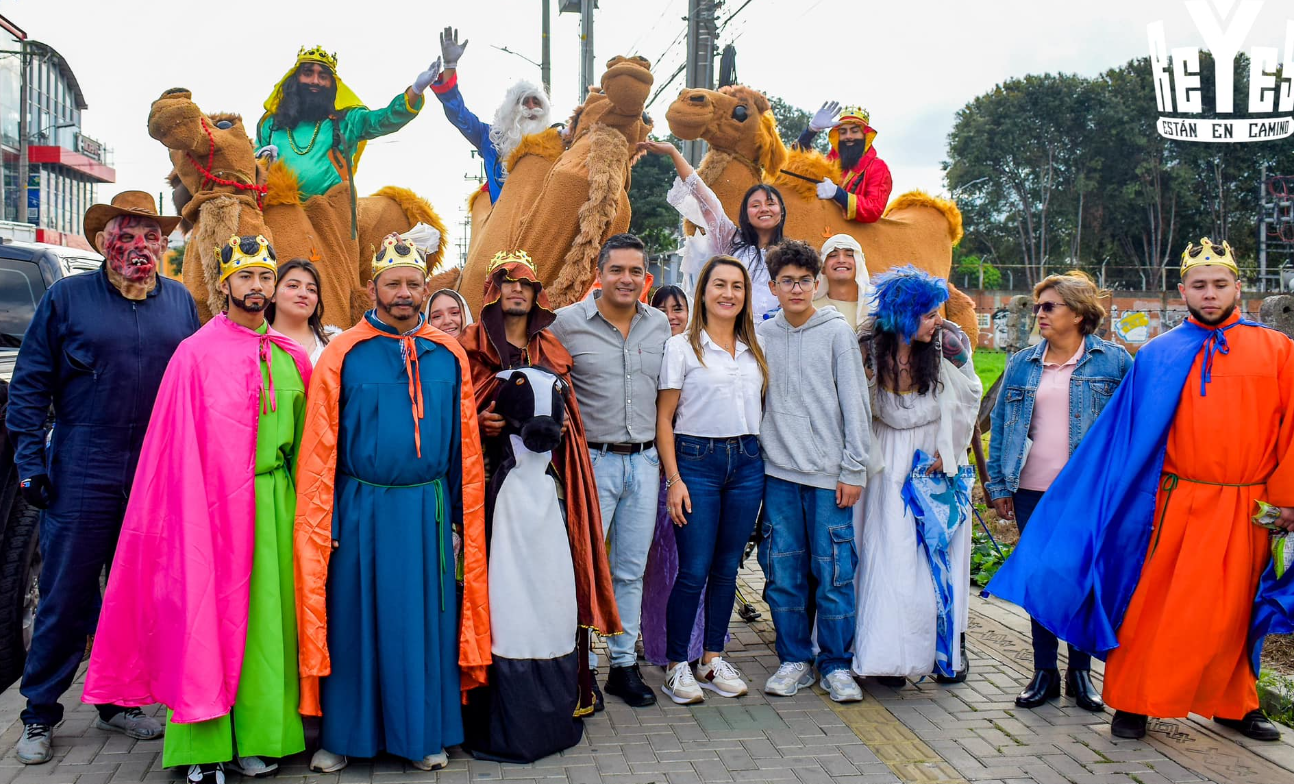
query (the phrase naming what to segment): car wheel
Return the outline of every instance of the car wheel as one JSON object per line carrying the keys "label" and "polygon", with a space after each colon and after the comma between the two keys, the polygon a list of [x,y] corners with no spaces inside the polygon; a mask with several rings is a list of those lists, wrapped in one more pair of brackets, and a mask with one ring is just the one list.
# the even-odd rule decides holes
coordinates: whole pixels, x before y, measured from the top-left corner
{"label": "car wheel", "polygon": [[27,651],[30,646],[36,611],[40,599],[39,580],[41,560],[38,539],[40,511],[28,505],[20,496],[14,500],[0,553],[0,683],[9,684],[21,676]]}

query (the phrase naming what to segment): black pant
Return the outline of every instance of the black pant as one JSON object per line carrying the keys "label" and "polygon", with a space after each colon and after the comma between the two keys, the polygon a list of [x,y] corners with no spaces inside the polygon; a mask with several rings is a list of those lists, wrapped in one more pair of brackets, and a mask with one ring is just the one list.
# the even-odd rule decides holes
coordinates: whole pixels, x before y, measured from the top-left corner
{"label": "black pant", "polygon": [[[1035,670],[1056,669],[1058,665],[1058,637],[1031,617],[1032,639],[1034,666]],[[1014,507],[1017,527],[1022,534],[1035,508],[1043,496],[1043,492],[1023,489],[1018,489],[1014,496]],[[1073,670],[1090,670],[1090,656],[1067,643],[1068,649],[1068,669]]]}

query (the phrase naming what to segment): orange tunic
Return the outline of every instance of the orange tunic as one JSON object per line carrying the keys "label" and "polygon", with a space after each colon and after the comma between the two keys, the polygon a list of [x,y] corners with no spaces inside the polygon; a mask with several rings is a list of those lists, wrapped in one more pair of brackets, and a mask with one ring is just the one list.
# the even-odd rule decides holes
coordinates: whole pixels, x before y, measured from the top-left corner
{"label": "orange tunic", "polygon": [[1285,335],[1270,329],[1241,325],[1225,332],[1229,353],[1215,353],[1206,395],[1200,396],[1204,351],[1195,359],[1170,430],[1150,543],[1140,579],[1118,633],[1119,646],[1109,653],[1103,690],[1106,703],[1118,710],[1166,718],[1196,713],[1207,717],[1240,718],[1259,705],[1246,642],[1258,581],[1270,558],[1270,533],[1251,522],[1256,500],[1294,507],[1294,346]]}

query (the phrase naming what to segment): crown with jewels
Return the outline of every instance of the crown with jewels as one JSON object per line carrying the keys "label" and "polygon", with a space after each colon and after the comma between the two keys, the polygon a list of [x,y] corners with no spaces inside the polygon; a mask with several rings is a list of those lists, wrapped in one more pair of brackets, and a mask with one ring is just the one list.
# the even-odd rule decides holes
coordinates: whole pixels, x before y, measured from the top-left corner
{"label": "crown with jewels", "polygon": [[1184,276],[1189,269],[1199,266],[1208,265],[1216,265],[1226,267],[1238,276],[1239,272],[1237,263],[1232,249],[1228,242],[1224,241],[1219,244],[1213,242],[1207,237],[1203,237],[1198,247],[1193,243],[1188,243],[1186,250],[1181,254],[1181,267],[1180,272]]}
{"label": "crown with jewels", "polygon": [[836,124],[853,123],[860,123],[863,125],[870,126],[870,116],[867,110],[859,106],[845,106],[841,112]]}
{"label": "crown with jewels", "polygon": [[337,57],[336,53],[328,53],[321,46],[317,45],[308,49],[303,46],[299,49],[297,60],[298,65],[307,62],[316,62],[324,65],[335,73],[337,69]]}
{"label": "crown with jewels", "polygon": [[382,245],[372,259],[372,276],[375,280],[380,273],[389,269],[401,267],[407,267],[419,269],[426,275],[427,269],[425,258],[421,250],[406,238],[394,232],[384,237]]}
{"label": "crown with jewels", "polygon": [[510,251],[501,251],[496,254],[491,261],[488,268],[488,273],[492,273],[499,267],[511,263],[519,263],[529,268],[532,272],[538,274],[534,262],[527,252],[523,250],[512,250]]}
{"label": "crown with jewels", "polygon": [[262,235],[246,236],[231,235],[227,243],[214,249],[220,264],[220,283],[225,280],[234,273],[247,268],[256,267],[268,269],[277,273],[277,266],[275,252],[266,238]]}

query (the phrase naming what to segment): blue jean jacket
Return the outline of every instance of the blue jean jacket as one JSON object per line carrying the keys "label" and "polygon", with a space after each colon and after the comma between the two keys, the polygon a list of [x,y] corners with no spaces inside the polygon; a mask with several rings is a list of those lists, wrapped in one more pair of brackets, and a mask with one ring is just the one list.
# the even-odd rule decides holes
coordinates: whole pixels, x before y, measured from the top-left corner
{"label": "blue jean jacket", "polygon": [[[1045,340],[1034,347],[1017,352],[1008,362],[992,416],[987,492],[990,499],[1009,497],[1017,491],[1024,462],[1026,439],[1029,433],[1037,389],[1040,383],[1047,344]],[[1088,334],[1084,340],[1084,353],[1075,368],[1070,381],[1069,453],[1072,453],[1109,400],[1131,366],[1132,358],[1123,347]]]}

